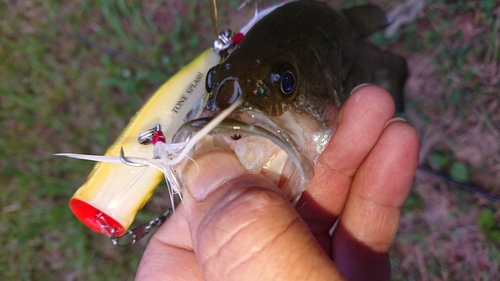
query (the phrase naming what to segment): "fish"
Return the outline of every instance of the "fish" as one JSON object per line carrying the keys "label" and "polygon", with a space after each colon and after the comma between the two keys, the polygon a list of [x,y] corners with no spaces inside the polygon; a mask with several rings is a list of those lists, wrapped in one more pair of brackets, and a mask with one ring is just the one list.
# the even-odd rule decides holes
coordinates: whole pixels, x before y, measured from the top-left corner
{"label": "fish", "polygon": [[164,221],[171,210],[147,224],[132,230],[128,230],[139,210],[152,195],[157,184],[164,178],[169,186],[172,208],[175,208],[174,195],[183,196],[185,179],[182,172],[187,165],[195,165],[196,154],[215,149],[232,150],[249,173],[261,173],[278,186],[291,203],[295,204],[314,175],[314,165],[334,133],[340,109],[354,87],[363,83],[372,83],[386,88],[394,97],[396,108],[401,112],[404,108],[404,85],[409,72],[404,57],[380,49],[365,39],[371,34],[388,26],[391,22],[380,7],[368,5],[336,10],[319,1],[302,0],[281,4],[256,12],[252,20],[230,39],[227,35],[231,32],[223,32],[224,36],[214,47],[223,46],[219,53],[207,50],[167,81],[139,111],[105,155],[92,155],[69,153],[59,153],[55,155],[100,162],[94,168],[86,182],[78,189],[70,201],[70,206],[75,216],[91,229],[109,236],[115,245],[121,244],[118,238],[131,235],[133,243],[149,231],[151,226]]}
{"label": "fish", "polygon": [[[291,202],[296,202],[313,176],[313,166],[331,138],[340,109],[354,87],[363,83],[371,83],[386,88],[394,98],[397,111],[404,111],[404,85],[408,75],[406,60],[401,56],[380,49],[365,39],[373,33],[388,26],[390,22],[381,8],[373,5],[358,6],[342,10],[335,10],[323,2],[302,0],[287,3],[277,8],[258,21],[245,35],[241,41],[226,58],[207,72],[205,86],[208,93],[202,107],[196,107],[186,122],[173,137],[173,143],[186,141],[222,112],[237,103],[236,109],[207,134],[207,140],[201,141],[190,157],[207,149],[224,148],[233,150],[248,172],[264,174],[277,184]],[[180,172],[187,161],[176,169]],[[177,175],[182,183],[182,175]]]}

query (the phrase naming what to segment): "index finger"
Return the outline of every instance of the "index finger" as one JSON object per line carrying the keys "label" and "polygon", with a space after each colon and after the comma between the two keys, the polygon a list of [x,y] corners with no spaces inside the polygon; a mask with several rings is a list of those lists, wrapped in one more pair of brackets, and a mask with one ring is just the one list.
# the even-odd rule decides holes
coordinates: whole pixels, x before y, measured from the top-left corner
{"label": "index finger", "polygon": [[[371,85],[365,85],[354,90],[342,108],[339,117],[337,128],[328,145],[321,155],[315,167],[315,176],[308,186],[297,206],[297,210],[315,235],[327,234],[343,208],[352,182],[353,176],[380,136],[386,124],[394,116],[394,101],[387,91],[379,87]],[[326,235],[323,242],[319,236],[318,241],[327,249],[328,247],[325,243],[331,239]]]}

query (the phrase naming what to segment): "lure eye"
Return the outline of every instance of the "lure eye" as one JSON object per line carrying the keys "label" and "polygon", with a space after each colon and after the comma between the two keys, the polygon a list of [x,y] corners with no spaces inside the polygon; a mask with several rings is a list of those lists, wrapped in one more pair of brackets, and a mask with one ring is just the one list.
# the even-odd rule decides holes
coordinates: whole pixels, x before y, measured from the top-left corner
{"label": "lure eye", "polygon": [[295,86],[295,78],[292,72],[288,71],[282,75],[281,82],[281,91],[286,95],[290,94],[293,90]]}
{"label": "lure eye", "polygon": [[215,66],[208,70],[206,80],[205,86],[206,90],[208,93],[212,92],[213,88],[213,74],[215,74],[216,70],[215,71],[216,66]]}

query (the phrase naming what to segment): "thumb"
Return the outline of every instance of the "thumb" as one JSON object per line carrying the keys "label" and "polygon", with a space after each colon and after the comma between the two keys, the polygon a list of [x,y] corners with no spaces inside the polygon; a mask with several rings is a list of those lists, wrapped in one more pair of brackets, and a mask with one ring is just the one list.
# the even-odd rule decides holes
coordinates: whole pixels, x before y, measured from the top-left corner
{"label": "thumb", "polygon": [[196,156],[193,162],[185,167],[183,173],[187,189],[184,193],[184,201],[194,249],[204,280],[297,280],[302,279],[323,280],[336,280],[341,278],[335,265],[322,250],[302,220],[277,187],[261,174],[253,174],[246,171],[232,151],[223,149],[215,149]]}

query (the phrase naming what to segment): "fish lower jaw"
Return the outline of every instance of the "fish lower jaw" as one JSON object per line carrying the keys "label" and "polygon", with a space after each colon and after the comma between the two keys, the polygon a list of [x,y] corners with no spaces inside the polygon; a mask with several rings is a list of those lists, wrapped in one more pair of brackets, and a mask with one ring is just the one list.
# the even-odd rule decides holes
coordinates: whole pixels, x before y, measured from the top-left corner
{"label": "fish lower jaw", "polygon": [[[249,174],[262,174],[267,178],[281,190],[286,198],[294,204],[303,190],[305,184],[302,179],[302,175],[298,170],[296,166],[287,153],[272,141],[263,137],[251,135],[237,135],[237,137],[233,134],[228,135],[216,134],[206,136],[197,143],[190,158],[196,159],[196,155],[209,152],[212,150],[218,150],[223,149],[232,151]],[[225,159],[214,159],[212,164],[216,165]],[[177,166],[176,171],[182,171],[182,168]],[[194,160],[184,160],[188,162]],[[183,178],[181,174],[179,178]]]}

